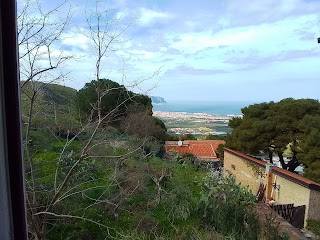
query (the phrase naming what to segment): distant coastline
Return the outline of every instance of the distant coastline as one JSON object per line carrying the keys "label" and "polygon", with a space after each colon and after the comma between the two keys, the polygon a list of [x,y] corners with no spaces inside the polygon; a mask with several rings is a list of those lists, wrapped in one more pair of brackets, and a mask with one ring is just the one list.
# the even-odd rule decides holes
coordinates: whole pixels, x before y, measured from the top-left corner
{"label": "distant coastline", "polygon": [[224,102],[220,101],[210,102],[191,102],[174,101],[161,104],[153,104],[153,110],[155,111],[166,112],[170,112],[194,114],[207,114],[220,116],[237,115],[241,115],[241,108],[245,107],[249,105],[253,104],[253,102]]}
{"label": "distant coastline", "polygon": [[162,119],[179,120],[187,120],[195,122],[204,122],[208,123],[213,122],[221,122],[228,123],[230,119],[234,117],[241,116],[242,115],[217,115],[202,113],[197,113],[177,112],[169,112],[157,111],[153,111],[153,115]]}
{"label": "distant coastline", "polygon": [[242,116],[241,108],[254,104],[249,102],[169,102],[167,103],[153,106],[153,115],[161,119],[166,125],[169,134],[180,135],[186,134],[203,135],[225,135],[232,130],[228,127],[229,120],[233,118],[233,117]]}

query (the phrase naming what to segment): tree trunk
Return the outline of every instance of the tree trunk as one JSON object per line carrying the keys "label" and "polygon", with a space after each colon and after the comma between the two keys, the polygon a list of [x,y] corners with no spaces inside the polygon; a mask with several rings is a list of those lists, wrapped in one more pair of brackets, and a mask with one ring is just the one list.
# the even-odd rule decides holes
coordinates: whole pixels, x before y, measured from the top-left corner
{"label": "tree trunk", "polygon": [[288,166],[288,170],[292,172],[294,172],[294,171],[296,168],[297,167],[300,165],[298,159],[296,155],[296,152],[293,151],[293,157],[291,161],[289,161]]}
{"label": "tree trunk", "polygon": [[269,150],[269,159],[270,163],[274,164],[273,163],[273,152]]}
{"label": "tree trunk", "polygon": [[279,157],[280,162],[283,169],[287,170],[287,166],[288,167],[286,163],[284,162],[283,153],[281,152],[277,152]]}

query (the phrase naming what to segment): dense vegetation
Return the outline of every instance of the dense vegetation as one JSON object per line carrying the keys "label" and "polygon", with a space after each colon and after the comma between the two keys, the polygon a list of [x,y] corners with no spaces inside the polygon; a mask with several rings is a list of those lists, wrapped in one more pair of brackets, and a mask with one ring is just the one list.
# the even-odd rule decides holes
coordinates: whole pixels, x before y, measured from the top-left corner
{"label": "dense vegetation", "polygon": [[[41,87],[37,90],[37,97],[33,104],[33,113],[30,128],[25,124],[24,134],[28,136],[26,146],[26,177],[28,193],[28,215],[30,238],[41,239],[114,239],[223,239],[227,236],[236,239],[257,239],[260,229],[255,212],[253,195],[240,185],[236,184],[231,176],[224,178],[219,173],[195,167],[189,155],[182,159],[175,154],[163,157],[161,141],[151,134],[144,134],[141,130],[143,124],[136,125],[139,119],[145,124],[147,119],[140,116],[151,116],[145,108],[133,107],[134,111],[126,110],[117,125],[105,123],[96,128],[94,117],[91,115],[89,124],[84,122],[85,118],[79,115],[71,96],[81,95],[73,90],[62,86],[39,83]],[[28,97],[23,96],[23,112],[25,123],[28,123],[30,102]],[[163,124],[157,119],[154,123],[155,129]],[[57,135],[57,131],[67,131],[68,135]],[[24,85],[24,94],[28,94],[28,85]],[[133,113],[138,115],[133,121],[131,117]],[[133,126],[138,129],[135,131],[128,130]],[[67,174],[71,175],[64,184]]]}
{"label": "dense vegetation", "polygon": [[[133,92],[129,91],[122,85],[118,84],[118,83],[108,79],[101,79],[97,80],[94,80],[89,83],[86,83],[84,87],[77,93],[75,101],[76,105],[76,108],[80,110],[82,114],[84,119],[88,118],[91,113],[92,115],[92,109],[99,107],[101,108],[101,114],[105,117],[104,121],[106,125],[120,126],[119,125],[121,121],[128,113],[128,109],[137,108],[141,108],[140,111],[148,111],[151,116],[152,104],[151,99],[147,96],[139,94],[134,94]],[[93,106],[93,103],[97,103],[97,98],[101,98],[100,106]],[[94,115],[90,117],[96,118],[98,116]]]}
{"label": "dense vegetation", "polygon": [[[70,129],[74,128],[78,129],[80,127],[76,108],[74,107],[74,103],[77,91],[74,89],[56,84],[45,84],[41,82],[32,83],[28,82],[29,83],[23,83],[21,98],[22,102],[22,120],[26,127],[29,120],[30,120],[31,128],[40,127],[50,127],[51,129],[56,126],[63,126]],[[30,114],[30,107],[32,104],[31,115],[31,120],[29,118]]]}
{"label": "dense vegetation", "polygon": [[[122,39],[122,35],[132,24],[134,20],[123,24],[106,3],[96,1],[93,8],[82,9],[87,26],[75,26],[90,43],[92,56],[86,56],[94,59],[92,76],[96,78],[78,92],[72,89],[49,83],[64,81],[67,77],[65,66],[72,59],[76,60],[76,56],[59,48],[71,20],[72,6],[68,7],[67,1],[49,10],[43,9],[40,2],[31,0],[22,3],[18,17],[18,34],[22,100],[22,110],[28,229],[30,239],[225,239],[258,239],[260,231],[252,195],[247,189],[236,183],[232,176],[221,177],[220,173],[194,167],[191,155],[181,159],[177,154],[164,157],[161,142],[164,138],[166,129],[162,121],[152,116],[152,107],[150,98],[129,91],[122,85],[107,79],[101,79],[102,73],[112,69],[102,69],[111,53],[121,48],[126,39]],[[160,69],[149,76],[140,77],[132,83],[136,87],[142,82],[155,76]],[[124,72],[118,69],[124,79],[128,78]],[[217,122],[217,127],[225,128],[224,124]]]}
{"label": "dense vegetation", "polygon": [[[261,151],[268,155],[271,162],[274,154],[278,156],[283,168],[293,172],[298,165],[302,162],[306,167],[305,172],[305,176],[313,181],[320,182],[320,104],[318,100],[308,99],[299,99],[297,100],[290,98],[275,102],[264,103],[251,105],[242,109],[243,117],[234,118],[229,122],[229,126],[234,130],[228,136],[226,140],[228,147],[250,154],[259,154]],[[288,163],[285,163],[284,156],[292,158]]]}

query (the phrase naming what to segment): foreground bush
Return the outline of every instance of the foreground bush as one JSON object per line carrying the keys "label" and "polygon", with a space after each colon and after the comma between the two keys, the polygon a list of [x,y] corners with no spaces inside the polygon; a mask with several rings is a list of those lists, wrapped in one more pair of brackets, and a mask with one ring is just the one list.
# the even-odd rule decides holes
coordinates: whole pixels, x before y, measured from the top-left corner
{"label": "foreground bush", "polygon": [[200,201],[200,211],[204,223],[211,227],[218,232],[227,236],[231,234],[234,239],[258,239],[260,232],[260,228],[257,215],[254,206],[255,197],[248,189],[235,182],[235,179],[231,174],[224,177],[218,172],[212,172],[203,180],[202,193]]}
{"label": "foreground bush", "polygon": [[[254,199],[251,193],[241,186],[236,184],[233,178],[228,175],[225,179],[216,172],[210,172],[206,169],[201,170],[194,164],[192,156],[186,155],[182,158],[163,159],[155,157],[161,146],[157,141],[125,135],[110,129],[98,133],[93,142],[95,147],[91,149],[92,157],[87,159],[80,164],[74,174],[74,178],[70,182],[52,211],[56,214],[49,217],[50,223],[46,237],[48,239],[196,239],[223,239],[227,237],[237,239],[256,239],[259,231],[255,213],[252,209]],[[39,204],[45,205],[52,191],[55,179],[60,180],[68,171],[75,161],[83,140],[76,141],[66,147],[64,143],[66,139],[53,138],[45,150],[37,152],[34,158],[37,179],[36,184],[40,197]],[[43,137],[50,137],[47,133],[39,130],[32,133],[36,147],[43,142]],[[65,148],[64,155],[60,152]],[[55,173],[58,165],[59,172]]]}

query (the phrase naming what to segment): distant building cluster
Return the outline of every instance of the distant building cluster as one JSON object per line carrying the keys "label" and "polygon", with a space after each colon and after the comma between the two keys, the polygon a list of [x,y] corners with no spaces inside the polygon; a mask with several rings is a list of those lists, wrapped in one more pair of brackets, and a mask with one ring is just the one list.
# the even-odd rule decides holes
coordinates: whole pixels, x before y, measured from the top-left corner
{"label": "distant building cluster", "polygon": [[[230,119],[234,117],[240,117],[243,115],[224,115],[222,116],[218,115],[214,115],[203,113],[198,113],[176,112],[170,112],[154,111],[152,115],[170,123],[175,122],[180,123],[184,122],[193,123],[215,123],[227,125]],[[221,135],[226,134],[226,132],[220,131],[213,131],[213,129],[206,127],[182,127],[178,126],[170,127],[168,129],[168,133],[173,134],[190,134],[213,135]]]}
{"label": "distant building cluster", "polygon": [[182,128],[178,127],[176,128],[170,128],[168,129],[168,133],[181,134],[193,134],[210,135],[217,135],[226,134],[226,132],[222,132],[212,131],[212,129],[206,128]]}
{"label": "distant building cluster", "polygon": [[183,112],[170,112],[154,111],[153,114],[156,117],[163,118],[161,119],[166,119],[171,120],[169,119],[176,120],[196,120],[200,122],[210,122],[214,121],[214,122],[218,121],[227,122],[234,117],[241,117],[241,115],[227,115],[223,116],[206,114],[207,113],[192,113],[194,114]]}

